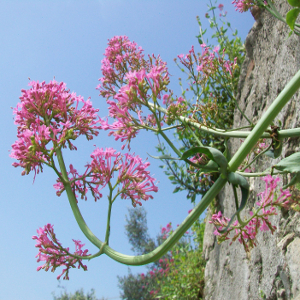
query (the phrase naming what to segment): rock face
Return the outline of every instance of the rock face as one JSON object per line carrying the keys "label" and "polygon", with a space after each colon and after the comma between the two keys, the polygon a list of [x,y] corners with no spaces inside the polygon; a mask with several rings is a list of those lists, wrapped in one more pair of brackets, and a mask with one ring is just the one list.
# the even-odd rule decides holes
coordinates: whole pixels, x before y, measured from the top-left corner
{"label": "rock face", "polygon": [[[205,299],[221,300],[272,299],[300,299],[300,214],[293,211],[279,211],[277,216],[271,217],[272,223],[278,228],[272,236],[270,232],[259,233],[257,238],[258,244],[247,256],[242,245],[237,241],[230,246],[228,241],[218,245],[213,233],[214,227],[208,223],[211,212],[208,213],[204,243],[204,253],[207,263],[205,273]],[[260,15],[256,17],[256,21],[245,42],[247,54],[242,67],[237,98],[239,106],[243,112],[251,121],[256,122],[300,68],[300,39],[295,34],[288,38],[289,27],[266,11],[262,11]],[[276,120],[281,120],[283,129],[300,127],[300,108],[299,93],[297,93],[279,114]],[[274,160],[263,157],[254,164],[255,171],[262,171],[279,160],[299,150],[299,138],[292,138],[285,141],[281,158]],[[235,211],[232,189],[228,184],[219,195],[219,205],[225,216],[230,217]],[[257,199],[257,194],[264,190],[265,184],[261,179],[250,179],[251,192],[248,207],[244,210],[248,212]],[[284,15],[290,8],[286,0],[276,0],[275,4],[278,10]],[[235,128],[249,124],[236,109],[234,121]],[[241,144],[240,139],[230,140],[230,152],[234,154]],[[288,178],[283,178],[285,184]]]}

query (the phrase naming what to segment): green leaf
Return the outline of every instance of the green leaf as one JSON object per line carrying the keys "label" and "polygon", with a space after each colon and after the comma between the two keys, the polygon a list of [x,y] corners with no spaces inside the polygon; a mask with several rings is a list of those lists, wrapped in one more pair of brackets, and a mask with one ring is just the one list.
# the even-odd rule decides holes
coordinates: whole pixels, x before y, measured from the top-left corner
{"label": "green leaf", "polygon": [[274,141],[273,146],[272,144],[272,149],[268,150],[263,154],[274,159],[279,157],[281,155],[282,151],[282,142],[280,141]]}
{"label": "green leaf", "polygon": [[184,160],[199,153],[205,154],[208,158],[216,163],[220,168],[220,173],[226,175],[227,173],[227,169],[228,163],[226,158],[221,151],[211,147],[194,147],[184,152],[181,158],[183,160]]}
{"label": "green leaf", "polygon": [[296,7],[300,7],[300,0],[288,0],[288,2],[291,6]]}
{"label": "green leaf", "polygon": [[272,165],[272,169],[277,169],[277,170],[289,173],[296,173],[300,172],[300,152],[297,152],[283,159],[277,164],[273,166]]}
{"label": "green leaf", "polygon": [[176,187],[173,191],[173,193],[176,193],[182,189],[180,187]]}
{"label": "green leaf", "polygon": [[286,18],[286,22],[289,26],[292,29],[290,30],[294,30],[294,26],[297,18],[300,12],[300,9],[298,8],[294,8],[292,9],[287,13]]}
{"label": "green leaf", "polygon": [[274,158],[278,158],[281,155],[282,151],[282,141],[280,140],[275,140],[275,138],[272,142],[272,149],[274,154]]}
{"label": "green leaf", "polygon": [[227,231],[227,230],[233,222],[234,221],[234,217],[243,210],[246,205],[249,194],[249,185],[248,181],[244,177],[239,174],[232,172],[231,171],[228,175],[228,181],[234,185],[235,186],[239,186],[241,190],[242,197],[240,205],[236,212],[233,214],[226,228],[218,231],[221,233],[223,233]]}
{"label": "green leaf", "polygon": [[296,187],[299,186],[297,183],[300,183],[300,172],[296,173],[296,174],[287,185],[283,186],[283,189],[285,189],[289,187],[289,186],[296,185]]}

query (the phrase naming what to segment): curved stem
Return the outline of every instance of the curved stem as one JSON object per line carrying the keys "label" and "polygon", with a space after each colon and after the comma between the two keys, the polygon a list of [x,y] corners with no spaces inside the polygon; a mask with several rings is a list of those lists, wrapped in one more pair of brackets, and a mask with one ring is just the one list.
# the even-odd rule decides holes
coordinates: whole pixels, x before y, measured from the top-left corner
{"label": "curved stem", "polygon": [[108,246],[104,246],[104,253],[113,259],[121,263],[129,265],[141,265],[150,263],[155,261],[158,259],[171,249],[171,248],[183,235],[190,227],[200,216],[205,210],[210,203],[217,195],[221,189],[226,183],[226,179],[219,178],[209,190],[202,199],[196,206],[193,210],[177,229],[158,247],[152,251],[150,253],[138,256],[131,256],[122,254],[114,250]]}
{"label": "curved stem", "polygon": [[77,201],[73,192],[69,181],[68,178],[66,169],[62,154],[61,149],[57,149],[56,151],[57,157],[61,171],[64,182],[63,183],[65,187],[69,201],[70,205],[76,220],[81,230],[90,241],[92,243],[97,247],[100,249],[102,247],[103,243],[103,242],[96,237],[89,228],[85,222],[85,221],[82,216],[77,204]]}

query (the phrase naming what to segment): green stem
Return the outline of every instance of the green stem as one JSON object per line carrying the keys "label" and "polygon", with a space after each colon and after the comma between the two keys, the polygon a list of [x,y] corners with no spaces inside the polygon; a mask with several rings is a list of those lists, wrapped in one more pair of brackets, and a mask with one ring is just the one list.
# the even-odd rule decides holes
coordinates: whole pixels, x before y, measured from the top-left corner
{"label": "green stem", "polygon": [[[272,173],[270,172],[272,171],[265,170],[267,171],[262,172],[250,173],[246,172],[236,171],[236,173],[241,175],[245,177],[260,177],[265,176]],[[272,175],[284,174],[287,172],[283,171],[276,171],[278,172],[273,172]]]}
{"label": "green stem", "polygon": [[128,265],[140,265],[147,264],[153,262],[157,260],[171,249],[173,246],[183,235],[192,225],[200,216],[205,210],[210,203],[217,195],[226,183],[226,179],[223,179],[220,177],[209,190],[198,204],[188,216],[176,230],[158,247],[152,251],[150,253],[138,256],[131,256],[122,254],[114,250],[108,246],[104,246],[104,253],[113,259],[121,263]]}
{"label": "green stem", "polygon": [[244,167],[241,171],[242,172],[252,165],[257,159],[269,150],[272,146],[272,144],[270,144],[266,149],[261,152],[256,156],[255,157],[251,162]]}
{"label": "green stem", "polygon": [[[267,0],[268,4],[266,6],[262,0],[258,0],[259,3],[270,13],[276,18],[281,21],[287,24],[286,20],[278,11],[273,4],[272,1],[268,0]],[[299,34],[299,30],[294,29],[294,32],[297,34]],[[299,27],[300,25],[297,23],[293,24],[297,27]],[[270,7],[268,7],[269,4]]]}
{"label": "green stem", "polygon": [[300,86],[300,69],[289,83],[285,87],[270,106],[263,116],[260,119],[238,150],[234,155],[229,163],[229,168],[231,172],[235,172],[246,157],[249,152],[254,146],[259,139],[263,136],[264,132],[272,122],[285,105],[291,98]]}
{"label": "green stem", "polygon": [[[236,188],[235,186],[231,186],[233,187],[234,196],[235,200],[236,210],[238,211],[239,207],[238,198]],[[240,216],[240,212],[238,212],[237,213],[237,217],[238,221],[241,226],[246,226],[244,225],[248,224],[242,221]]]}
{"label": "green stem", "polygon": [[[178,119],[183,122],[185,122],[197,128],[201,131],[218,136],[226,137],[231,138],[229,137],[238,138],[247,138],[251,133],[251,131],[234,131],[219,129],[212,129],[201,124],[192,121],[188,118],[179,115]],[[300,135],[300,128],[292,128],[294,129],[290,129],[282,130],[278,131],[278,138],[281,139],[292,137],[299,137]],[[261,138],[271,138],[270,134],[266,132],[264,132],[261,136]],[[156,108],[162,112],[166,114],[167,110],[161,107]],[[148,103],[148,104],[153,106],[153,104],[149,102]]]}
{"label": "green stem", "polygon": [[111,208],[112,208],[112,195],[113,189],[110,182],[108,182],[109,190],[109,194],[108,198],[109,204],[108,210],[107,223],[106,231],[105,242],[108,246],[109,243],[110,229]]}
{"label": "green stem", "polygon": [[159,130],[156,132],[161,135],[173,150],[180,158],[182,154],[180,152],[174,145],[163,131]]}
{"label": "green stem", "polygon": [[82,232],[83,232],[90,242],[100,249],[102,247],[103,243],[103,242],[98,239],[92,232],[87,225],[85,221],[82,216],[77,204],[77,201],[73,192],[69,181],[68,178],[66,169],[62,154],[61,149],[57,149],[56,151],[57,157],[61,171],[64,185],[66,190],[70,205],[76,220]]}
{"label": "green stem", "polygon": [[149,253],[144,255],[136,256],[131,256],[120,253],[114,250],[105,243],[99,240],[91,231],[85,222],[79,210],[76,199],[73,193],[68,179],[66,169],[60,149],[57,152],[57,156],[64,181],[65,187],[74,216],[80,228],[86,237],[96,246],[101,250],[90,258],[101,255],[103,252],[115,261],[128,265],[141,265],[153,262],[157,260],[172,248],[172,247],[192,225],[206,209],[210,202],[214,199],[221,189],[226,183],[225,179],[220,178],[215,182],[213,186],[205,195],[195,208],[176,230],[161,245]]}

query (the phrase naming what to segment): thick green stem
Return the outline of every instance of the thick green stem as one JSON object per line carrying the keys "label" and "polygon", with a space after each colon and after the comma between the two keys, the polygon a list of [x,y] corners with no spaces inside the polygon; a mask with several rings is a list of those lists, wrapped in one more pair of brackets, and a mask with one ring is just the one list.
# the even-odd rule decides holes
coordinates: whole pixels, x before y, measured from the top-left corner
{"label": "thick green stem", "polygon": [[65,165],[62,154],[61,149],[57,149],[56,151],[57,157],[61,171],[64,182],[63,183],[65,187],[69,201],[70,205],[76,220],[81,230],[90,241],[92,243],[97,247],[100,249],[103,243],[102,241],[101,241],[94,235],[85,222],[78,207],[77,202],[77,201],[71,187],[68,177]]}

